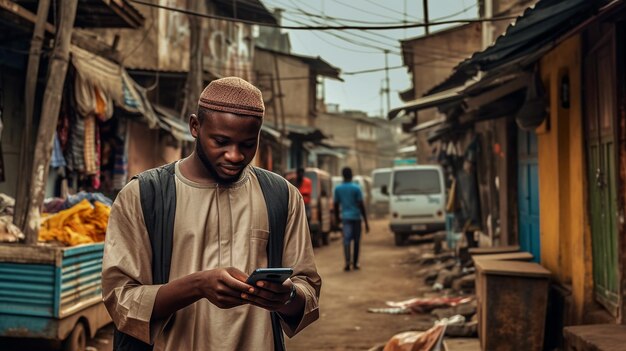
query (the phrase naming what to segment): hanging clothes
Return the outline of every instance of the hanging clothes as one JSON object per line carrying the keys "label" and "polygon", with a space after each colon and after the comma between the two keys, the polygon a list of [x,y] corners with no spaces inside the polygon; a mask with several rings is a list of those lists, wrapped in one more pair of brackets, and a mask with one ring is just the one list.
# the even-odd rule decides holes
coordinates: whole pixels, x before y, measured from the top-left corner
{"label": "hanging clothes", "polygon": [[127,121],[122,119],[118,125],[115,141],[115,151],[114,149],[115,156],[113,174],[113,190],[116,191],[121,190],[126,184],[128,180],[128,157],[129,135],[130,130],[129,130]]}
{"label": "hanging clothes", "polygon": [[97,171],[96,156],[96,123],[95,116],[93,114],[87,115],[84,120],[84,146],[83,150],[85,169],[85,174],[90,175],[95,175]]}
{"label": "hanging clothes", "polygon": [[66,161],[63,155],[63,153],[58,135],[59,134],[55,132],[54,137],[52,154],[50,166],[54,168],[66,167]]}
{"label": "hanging clothes", "polygon": [[96,122],[95,125],[95,173],[92,179],[92,187],[96,190],[100,188],[101,182],[101,147],[100,130],[99,126]]}

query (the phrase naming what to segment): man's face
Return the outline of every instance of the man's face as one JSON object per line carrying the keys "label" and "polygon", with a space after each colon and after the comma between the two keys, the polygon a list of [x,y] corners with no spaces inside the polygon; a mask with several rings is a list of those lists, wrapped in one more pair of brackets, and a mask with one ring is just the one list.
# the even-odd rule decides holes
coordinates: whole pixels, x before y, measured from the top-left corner
{"label": "man's face", "polygon": [[200,119],[192,117],[190,124],[192,134],[196,139],[196,152],[204,165],[216,182],[223,184],[227,184],[237,181],[245,167],[251,162],[256,153],[262,121],[259,117],[239,116],[231,113],[212,111],[201,111]]}

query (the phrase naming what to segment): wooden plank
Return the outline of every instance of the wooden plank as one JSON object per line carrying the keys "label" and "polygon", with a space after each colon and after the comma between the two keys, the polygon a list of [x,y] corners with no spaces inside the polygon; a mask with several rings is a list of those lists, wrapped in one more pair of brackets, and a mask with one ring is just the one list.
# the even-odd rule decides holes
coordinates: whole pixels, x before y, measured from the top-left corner
{"label": "wooden plank", "polygon": [[0,262],[24,263],[35,264],[47,264],[56,265],[57,257],[63,248],[57,247],[34,245],[12,244],[0,244]]}
{"label": "wooden plank", "polygon": [[[14,2],[9,0],[0,0],[0,9],[3,9],[20,17],[34,24],[37,19],[37,15],[26,9]],[[45,23],[45,30],[51,33],[55,33],[55,28],[49,23]]]}

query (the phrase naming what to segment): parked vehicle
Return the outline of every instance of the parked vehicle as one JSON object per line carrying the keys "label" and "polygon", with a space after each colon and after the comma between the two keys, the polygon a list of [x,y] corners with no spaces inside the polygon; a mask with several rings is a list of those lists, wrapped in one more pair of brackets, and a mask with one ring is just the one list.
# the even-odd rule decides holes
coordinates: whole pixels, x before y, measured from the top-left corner
{"label": "parked vehicle", "polygon": [[[329,238],[332,228],[334,219],[332,215],[333,205],[331,176],[327,172],[317,168],[305,168],[305,177],[308,177],[312,183],[312,192],[311,196],[309,226],[313,246],[317,247],[329,244]],[[285,178],[293,184],[295,184],[296,176],[296,171],[291,171],[287,173]]]}
{"label": "parked vehicle", "polygon": [[371,195],[371,209],[372,215],[377,216],[385,216],[389,214],[389,196],[381,192],[383,186],[387,186],[389,189],[392,168],[381,168],[373,170],[371,177],[373,180]]}
{"label": "parked vehicle", "polygon": [[383,186],[382,190],[389,194],[391,215],[390,222],[390,227],[395,237],[395,243],[399,246],[404,244],[411,234],[426,234],[445,229],[445,188],[442,167],[433,165],[416,165],[412,166],[394,167],[391,174],[390,188]]}
{"label": "parked vehicle", "polygon": [[355,175],[353,178],[353,182],[359,185],[363,195],[363,200],[368,216],[369,216],[372,200],[371,202],[372,197],[371,193],[372,187],[372,180],[369,176]]}
{"label": "parked vehicle", "polygon": [[112,322],[102,300],[101,277],[103,250],[103,242],[70,247],[32,246],[9,244],[0,244],[0,337],[36,338],[63,341],[63,349],[69,351],[85,350],[87,337],[94,337],[98,329]]}

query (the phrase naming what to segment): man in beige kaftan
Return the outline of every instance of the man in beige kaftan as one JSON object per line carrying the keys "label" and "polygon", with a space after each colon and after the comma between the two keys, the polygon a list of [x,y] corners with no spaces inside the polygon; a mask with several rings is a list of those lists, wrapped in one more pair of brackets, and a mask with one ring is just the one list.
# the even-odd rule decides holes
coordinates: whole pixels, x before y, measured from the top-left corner
{"label": "man in beige kaftan", "polygon": [[247,276],[257,268],[267,267],[268,262],[266,250],[269,234],[269,228],[266,205],[256,175],[248,165],[255,155],[264,108],[257,89],[237,78],[227,78],[212,82],[205,90],[199,104],[199,114],[191,116],[190,129],[196,140],[196,149],[192,155],[175,163],[176,207],[170,275],[168,284],[152,285],[152,253],[140,202],[138,180],[133,180],[120,192],[112,208],[107,233],[103,266],[103,297],[109,313],[120,331],[154,346],[154,350],[275,350],[269,311],[279,312],[284,331],[290,338],[319,317],[318,300],[322,281],[316,270],[303,200],[297,189],[289,184],[289,213],[284,237],[283,266],[293,268],[294,274],[282,285],[265,282],[257,286],[245,284]]}

